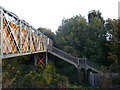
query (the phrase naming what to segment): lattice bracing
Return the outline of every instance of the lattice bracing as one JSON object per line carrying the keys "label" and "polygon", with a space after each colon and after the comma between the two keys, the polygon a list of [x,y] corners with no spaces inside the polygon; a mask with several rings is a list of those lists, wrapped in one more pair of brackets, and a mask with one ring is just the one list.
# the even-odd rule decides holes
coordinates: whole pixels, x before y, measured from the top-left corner
{"label": "lattice bracing", "polygon": [[20,19],[14,14],[8,11],[3,8],[0,7],[0,36],[0,52],[2,53],[0,57],[3,58],[10,55],[18,54],[19,57],[19,54],[23,55],[28,53],[28,54],[32,53],[41,52],[45,52],[47,49],[47,44],[46,46],[48,38],[47,36],[46,36],[42,33],[36,30],[30,25],[25,21]]}

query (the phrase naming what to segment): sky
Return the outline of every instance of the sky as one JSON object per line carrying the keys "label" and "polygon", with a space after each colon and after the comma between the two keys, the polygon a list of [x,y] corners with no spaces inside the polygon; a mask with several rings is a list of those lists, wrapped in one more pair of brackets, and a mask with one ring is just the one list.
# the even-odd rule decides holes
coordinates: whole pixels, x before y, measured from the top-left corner
{"label": "sky", "polygon": [[83,16],[87,19],[88,12],[92,10],[100,10],[104,19],[108,19],[109,18],[114,19],[118,19],[118,3],[120,0],[0,0],[0,6],[4,7],[6,9],[11,12],[15,13],[19,18],[24,20],[34,27],[36,29],[40,27],[47,28],[51,29],[54,33],[56,31],[61,24],[62,19],[65,18],[67,19],[72,17],[73,16],[81,14]]}

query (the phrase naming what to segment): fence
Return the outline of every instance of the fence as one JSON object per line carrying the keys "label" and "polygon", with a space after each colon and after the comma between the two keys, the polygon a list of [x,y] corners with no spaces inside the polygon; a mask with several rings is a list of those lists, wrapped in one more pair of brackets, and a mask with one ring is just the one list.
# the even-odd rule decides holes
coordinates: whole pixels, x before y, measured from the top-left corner
{"label": "fence", "polygon": [[120,74],[118,73],[101,73],[103,74],[95,73],[90,73],[89,78],[90,85],[93,87],[107,88],[120,88]]}

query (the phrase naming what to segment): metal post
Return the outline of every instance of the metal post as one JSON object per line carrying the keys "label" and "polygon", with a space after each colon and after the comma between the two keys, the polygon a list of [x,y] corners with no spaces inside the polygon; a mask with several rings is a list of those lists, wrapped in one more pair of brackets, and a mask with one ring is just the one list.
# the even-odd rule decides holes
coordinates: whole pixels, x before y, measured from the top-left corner
{"label": "metal post", "polygon": [[3,11],[0,6],[0,51],[1,49],[0,54],[0,90],[2,89],[2,64],[3,50]]}
{"label": "metal post", "polygon": [[35,60],[34,65],[37,65],[37,59],[35,55],[34,56],[34,62]]}
{"label": "metal post", "polygon": [[78,73],[78,83],[81,84],[81,78],[80,75],[81,77],[80,73],[81,67],[80,69],[79,64],[77,69]]}
{"label": "metal post", "polygon": [[87,59],[84,57],[85,69],[84,76],[85,74],[84,79],[87,84],[87,79],[88,81],[87,77],[88,79],[87,72],[88,69],[87,64]]}
{"label": "metal post", "polygon": [[0,13],[1,11],[0,15],[0,19],[1,17],[0,22],[0,36],[1,34],[0,38],[1,40],[0,44],[0,48],[1,52],[0,53],[2,59],[3,55],[3,11],[0,7]]}
{"label": "metal post", "polygon": [[19,39],[20,43],[20,53],[22,53],[22,33],[21,35],[22,27],[22,23],[20,19],[20,35]]}
{"label": "metal post", "polygon": [[35,70],[37,70],[36,66],[37,64],[37,59],[34,53],[34,60]]}
{"label": "metal post", "polygon": [[32,29],[33,28],[29,27],[30,31],[30,44],[29,42],[30,46],[30,52],[32,52]]}
{"label": "metal post", "polygon": [[48,48],[49,42],[49,38],[47,38],[46,43],[46,66],[48,63]]}
{"label": "metal post", "polygon": [[86,84],[87,82],[88,78],[87,80],[88,76],[87,73],[87,69],[85,69],[85,80]]}
{"label": "metal post", "polygon": [[80,59],[78,57],[78,67],[80,63],[79,61]]}
{"label": "metal post", "polygon": [[46,66],[48,63],[48,49],[46,52]]}
{"label": "metal post", "polygon": [[86,62],[86,58],[84,58],[85,62],[86,65],[87,63]]}

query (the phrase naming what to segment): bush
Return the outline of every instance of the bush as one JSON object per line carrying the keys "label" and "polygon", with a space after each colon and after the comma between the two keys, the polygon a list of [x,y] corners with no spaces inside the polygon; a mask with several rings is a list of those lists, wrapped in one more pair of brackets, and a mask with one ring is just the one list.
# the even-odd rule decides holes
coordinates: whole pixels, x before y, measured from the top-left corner
{"label": "bush", "polygon": [[53,67],[52,63],[50,63],[46,66],[38,71],[33,70],[33,66],[31,65],[22,64],[22,65],[17,61],[19,60],[13,60],[15,59],[11,60],[10,60],[10,64],[9,61],[9,60],[3,60],[3,88],[52,88],[63,85],[65,87],[67,87],[69,85],[68,80],[68,78],[59,74],[56,73],[55,67]]}
{"label": "bush", "polygon": [[120,85],[120,77],[114,77],[113,80],[113,84],[118,85]]}
{"label": "bush", "polygon": [[68,78],[64,76],[60,76],[62,75],[56,73],[55,69],[51,63],[49,64],[48,64],[45,68],[40,71],[36,72],[37,71],[31,71],[24,76],[20,85],[20,87],[25,88],[23,87],[36,88],[47,88],[60,87],[65,86],[63,87],[68,87],[69,83],[68,82]]}

